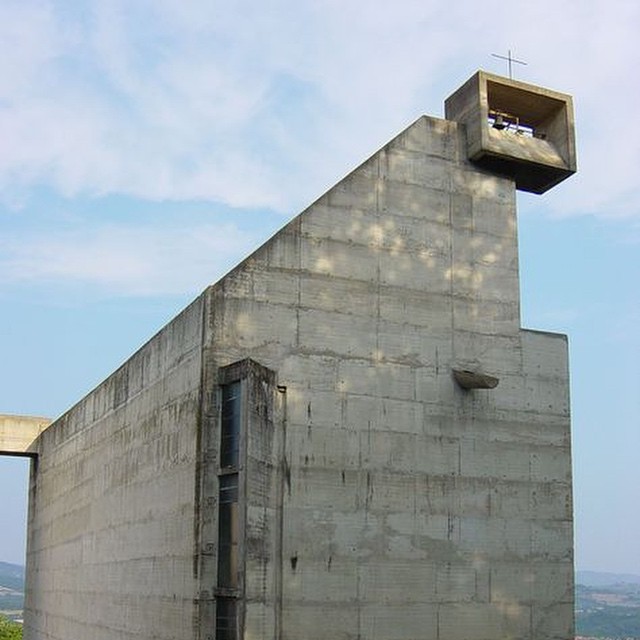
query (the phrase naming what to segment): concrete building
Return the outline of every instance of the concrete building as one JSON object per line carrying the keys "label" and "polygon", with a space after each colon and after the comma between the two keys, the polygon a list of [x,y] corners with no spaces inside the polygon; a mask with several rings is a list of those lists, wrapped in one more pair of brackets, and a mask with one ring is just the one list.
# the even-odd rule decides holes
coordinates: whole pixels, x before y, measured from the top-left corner
{"label": "concrete building", "polygon": [[26,640],[231,640],[567,640],[573,637],[572,493],[566,336],[520,328],[515,188],[541,193],[576,171],[571,97],[480,71],[446,101],[446,120],[422,116],[207,290],[106,380],[21,450],[38,458],[31,475],[25,632]]}

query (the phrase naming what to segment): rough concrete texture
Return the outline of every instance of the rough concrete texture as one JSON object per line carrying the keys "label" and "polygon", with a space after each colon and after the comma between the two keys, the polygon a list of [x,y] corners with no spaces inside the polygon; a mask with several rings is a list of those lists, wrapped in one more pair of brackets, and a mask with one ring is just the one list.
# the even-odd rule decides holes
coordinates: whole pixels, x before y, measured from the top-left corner
{"label": "rough concrete texture", "polygon": [[0,455],[30,455],[29,450],[35,439],[48,427],[51,422],[48,418],[28,416],[10,415],[0,415]]}
{"label": "rough concrete texture", "polygon": [[[573,638],[572,504],[566,337],[520,329],[514,181],[482,171],[468,161],[463,125],[423,116],[294,220],[187,309],[112,376],[38,438],[39,467],[32,479],[28,550],[26,640],[215,638],[216,596],[236,596],[240,605],[240,637],[250,640],[494,640],[498,638],[549,640]],[[240,587],[232,592],[216,589],[220,420],[219,386],[234,375],[245,378],[243,454],[240,470]],[[454,381],[453,368],[499,378],[497,388],[464,390]]]}
{"label": "rough concrete texture", "polygon": [[[309,208],[207,294],[206,358],[211,371],[248,355],[277,373],[287,408],[275,416],[286,457],[278,467],[287,484],[279,505],[277,471],[250,488],[261,495],[269,492],[276,517],[251,512],[252,494],[247,495],[246,539],[270,539],[255,553],[247,548],[245,638],[323,639],[328,638],[413,639],[573,638],[572,507],[566,337],[520,330],[514,182],[479,171],[466,161],[464,131],[455,123],[423,117]],[[482,371],[500,378],[497,389],[465,391],[454,383],[452,368]],[[275,449],[268,457],[278,469]]]}
{"label": "rough concrete texture", "polygon": [[195,637],[197,578],[194,567],[194,509],[196,494],[198,415],[200,396],[202,299],[198,299],[102,384],[46,430],[37,441],[38,467],[31,481],[27,550],[27,584],[24,635],[27,639],[91,640],[156,638],[171,639]]}

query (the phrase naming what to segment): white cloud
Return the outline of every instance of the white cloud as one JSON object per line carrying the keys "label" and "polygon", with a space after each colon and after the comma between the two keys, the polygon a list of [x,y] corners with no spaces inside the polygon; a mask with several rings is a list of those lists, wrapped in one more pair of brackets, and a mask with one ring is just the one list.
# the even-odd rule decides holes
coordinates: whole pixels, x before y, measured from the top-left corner
{"label": "white cloud", "polygon": [[6,81],[0,84],[0,134],[8,151],[0,160],[0,187],[8,191],[44,183],[70,196],[80,193],[123,193],[146,199],[209,199],[240,206],[266,206],[289,211],[307,203],[421,112],[440,114],[442,99],[478,67],[505,71],[489,54],[517,46],[515,53],[530,63],[517,71],[521,78],[575,94],[578,117],[580,175],[547,196],[549,205],[563,214],[640,215],[640,194],[634,183],[639,169],[640,134],[630,120],[639,103],[639,89],[634,80],[640,60],[636,40],[640,11],[635,1],[619,0],[614,8],[606,0],[515,2],[497,12],[469,0],[457,2],[404,0],[394,4],[379,1],[298,3],[288,0],[266,3],[97,0],[72,10],[63,2],[24,1],[0,7],[0,47],[13,53],[1,63]]}
{"label": "white cloud", "polygon": [[85,226],[57,232],[37,235],[27,238],[14,236],[0,240],[0,283],[5,286],[44,285],[50,288],[57,285],[88,285],[98,292],[115,293],[119,295],[156,295],[196,293],[217,280],[237,261],[239,255],[247,254],[256,244],[256,238],[229,224],[192,224],[187,227],[168,227],[163,228],[105,225],[89,228]]}

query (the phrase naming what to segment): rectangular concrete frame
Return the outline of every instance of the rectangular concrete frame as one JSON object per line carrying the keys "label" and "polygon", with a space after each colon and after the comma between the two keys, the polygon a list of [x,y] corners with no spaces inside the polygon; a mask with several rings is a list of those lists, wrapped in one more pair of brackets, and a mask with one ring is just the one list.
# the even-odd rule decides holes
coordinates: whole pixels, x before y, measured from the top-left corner
{"label": "rectangular concrete frame", "polygon": [[[423,116],[293,220],[228,275],[207,290],[109,378],[42,433],[33,445],[40,461],[30,489],[25,640],[215,639],[220,413],[219,387],[233,364],[248,377],[242,475],[240,626],[245,640],[494,640],[498,638],[553,640],[573,638],[572,498],[567,350],[566,336],[521,330],[514,180],[486,172],[468,160],[465,128],[458,123]],[[453,380],[453,368],[489,374],[500,379],[496,389],[464,390]]]}
{"label": "rectangular concrete frame", "polygon": [[[480,71],[445,101],[445,114],[447,119],[464,123],[467,131],[467,154],[470,159],[486,169],[512,177],[518,189],[541,194],[573,174],[577,168],[575,144],[575,131],[572,99],[569,95]],[[514,115],[523,124],[532,129],[533,135],[518,135],[508,131],[500,131],[489,125],[489,115],[495,111]]]}

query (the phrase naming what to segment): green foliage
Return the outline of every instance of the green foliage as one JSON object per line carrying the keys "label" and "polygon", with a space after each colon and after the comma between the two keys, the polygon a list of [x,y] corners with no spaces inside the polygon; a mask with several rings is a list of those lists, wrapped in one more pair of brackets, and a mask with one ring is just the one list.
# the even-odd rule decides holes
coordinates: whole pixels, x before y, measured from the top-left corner
{"label": "green foliage", "polygon": [[19,624],[11,621],[4,616],[0,616],[0,640],[22,640],[23,635],[22,630],[22,626]]}

